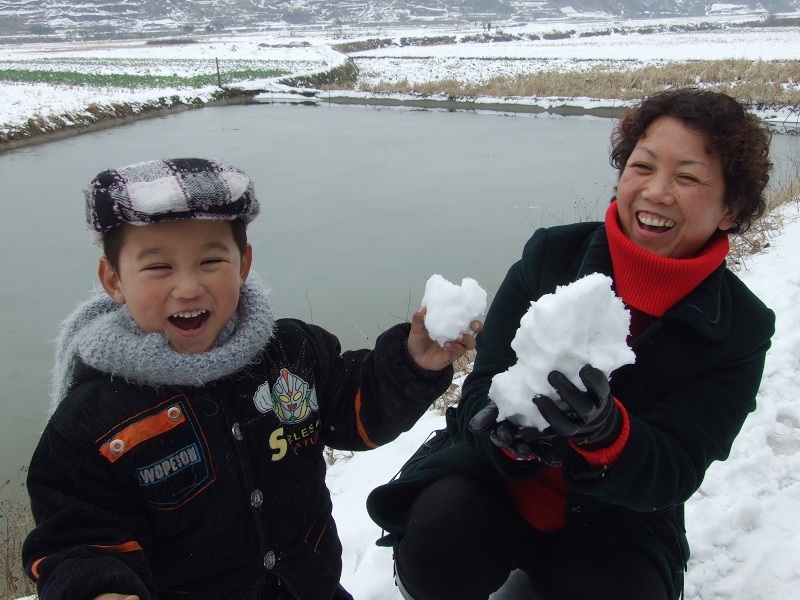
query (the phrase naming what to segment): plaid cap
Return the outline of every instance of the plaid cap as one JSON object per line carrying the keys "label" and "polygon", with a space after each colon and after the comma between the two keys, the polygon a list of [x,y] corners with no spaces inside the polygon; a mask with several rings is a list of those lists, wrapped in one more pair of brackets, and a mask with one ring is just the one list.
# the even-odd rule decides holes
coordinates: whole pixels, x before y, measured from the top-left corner
{"label": "plaid cap", "polygon": [[153,160],[104,171],[97,175],[85,192],[87,225],[94,235],[96,243],[100,243],[104,235],[123,224],[143,225],[166,221],[198,219],[232,220],[240,219],[247,225],[259,214],[260,210],[251,179],[239,168],[219,160],[188,158],[184,159]]}

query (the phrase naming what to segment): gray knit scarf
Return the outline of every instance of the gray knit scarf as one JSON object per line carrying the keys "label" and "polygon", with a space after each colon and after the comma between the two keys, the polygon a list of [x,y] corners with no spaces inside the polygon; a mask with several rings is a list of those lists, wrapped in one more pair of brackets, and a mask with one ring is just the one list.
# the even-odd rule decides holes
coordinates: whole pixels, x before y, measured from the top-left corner
{"label": "gray knit scarf", "polygon": [[212,348],[202,353],[190,354],[179,353],[170,347],[165,337],[159,333],[144,334],[135,323],[126,306],[118,304],[101,290],[80,305],[62,324],[56,343],[56,354],[51,393],[51,413],[66,395],[72,383],[77,359],[113,377],[120,377],[129,382],[151,385],[182,385],[199,386],[233,373],[251,362],[271,338],[274,327],[274,318],[267,290],[252,273],[243,287],[236,313],[223,330]]}

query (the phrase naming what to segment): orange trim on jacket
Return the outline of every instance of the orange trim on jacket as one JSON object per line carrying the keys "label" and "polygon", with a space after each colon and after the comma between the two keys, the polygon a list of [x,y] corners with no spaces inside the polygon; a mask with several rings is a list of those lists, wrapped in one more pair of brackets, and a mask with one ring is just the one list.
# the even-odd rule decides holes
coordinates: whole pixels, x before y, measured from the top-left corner
{"label": "orange trim on jacket", "polygon": [[46,556],[36,560],[32,563],[30,568],[30,572],[34,580],[38,581],[39,577],[40,577],[38,568],[41,562],[45,560],[48,557]]}
{"label": "orange trim on jacket", "polygon": [[[143,551],[143,549],[139,543],[135,541],[129,541],[121,544],[111,545],[89,545],[90,548],[105,550],[124,553],[130,552]],[[35,560],[31,565],[30,572],[33,578],[38,581],[40,576],[39,571],[39,565],[49,557],[47,556]]]}
{"label": "orange trim on jacket", "polygon": [[361,419],[361,409],[362,405],[361,390],[359,387],[355,397],[355,413],[357,429],[360,437],[366,446],[371,449],[379,447],[379,444],[374,443],[370,438]]}
{"label": "orange trim on jacket", "polygon": [[90,545],[91,548],[93,548],[115,552],[125,553],[129,552],[142,551],[143,549],[138,542],[132,540],[121,544],[111,545]]}
{"label": "orange trim on jacket", "polygon": [[117,433],[100,448],[100,453],[113,463],[122,457],[126,453],[139,444],[166,432],[187,421],[180,404],[173,404],[166,409],[134,423]]}

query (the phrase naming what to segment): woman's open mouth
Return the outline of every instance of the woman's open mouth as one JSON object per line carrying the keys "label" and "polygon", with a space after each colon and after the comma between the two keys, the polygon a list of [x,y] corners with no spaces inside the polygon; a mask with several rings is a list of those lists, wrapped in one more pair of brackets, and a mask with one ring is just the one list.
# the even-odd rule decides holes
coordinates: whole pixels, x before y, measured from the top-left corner
{"label": "woman's open mouth", "polygon": [[189,311],[176,313],[169,317],[169,321],[177,328],[183,331],[189,331],[199,329],[206,322],[209,317],[209,314],[207,310],[203,309],[204,310]]}
{"label": "woman's open mouth", "polygon": [[673,228],[676,224],[674,221],[661,217],[642,213],[637,213],[636,216],[639,226],[644,230],[656,233],[662,233],[668,231]]}

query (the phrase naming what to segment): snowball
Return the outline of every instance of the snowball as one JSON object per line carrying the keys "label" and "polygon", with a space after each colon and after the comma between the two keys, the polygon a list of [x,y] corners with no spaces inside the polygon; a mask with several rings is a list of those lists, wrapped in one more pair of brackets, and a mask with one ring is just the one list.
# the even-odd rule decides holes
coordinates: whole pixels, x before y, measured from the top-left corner
{"label": "snowball", "polygon": [[545,295],[533,302],[521,321],[511,345],[517,356],[517,362],[505,372],[493,376],[489,395],[499,408],[498,421],[507,419],[521,426],[531,426],[543,431],[548,425],[530,399],[537,394],[547,395],[560,402],[559,396],[547,380],[548,374],[554,370],[560,371],[581,390],[586,389],[578,375],[579,370],[588,363],[608,375],[617,368],[634,362],[635,355],[626,342],[629,331],[630,315],[623,303],[613,292],[610,278],[601,274],[592,274],[565,286],[559,286],[554,293]]}
{"label": "snowball", "polygon": [[474,279],[464,278],[459,286],[448,281],[440,275],[434,274],[426,283],[422,306],[427,308],[425,319],[425,325],[431,338],[442,347],[445,342],[455,340],[461,333],[472,334],[469,323],[476,319],[485,311],[487,294]]}

